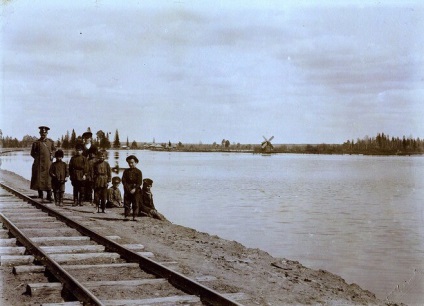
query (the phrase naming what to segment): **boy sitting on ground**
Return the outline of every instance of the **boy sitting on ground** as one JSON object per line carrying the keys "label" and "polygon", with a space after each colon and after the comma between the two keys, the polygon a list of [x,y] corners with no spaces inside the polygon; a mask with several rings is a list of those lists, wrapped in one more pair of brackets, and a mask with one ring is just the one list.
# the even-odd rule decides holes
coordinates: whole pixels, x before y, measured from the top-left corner
{"label": "boy sitting on ground", "polygon": [[139,216],[146,216],[164,221],[167,221],[167,219],[155,209],[154,203],[153,200],[153,195],[151,191],[152,186],[153,182],[151,179],[147,178],[143,180],[143,185],[141,193],[140,207],[139,210]]}
{"label": "boy sitting on ground", "polygon": [[106,207],[110,208],[115,207],[122,207],[122,197],[121,192],[118,187],[121,182],[121,181],[120,177],[116,176],[112,178],[112,185],[108,190],[108,200],[106,206]]}

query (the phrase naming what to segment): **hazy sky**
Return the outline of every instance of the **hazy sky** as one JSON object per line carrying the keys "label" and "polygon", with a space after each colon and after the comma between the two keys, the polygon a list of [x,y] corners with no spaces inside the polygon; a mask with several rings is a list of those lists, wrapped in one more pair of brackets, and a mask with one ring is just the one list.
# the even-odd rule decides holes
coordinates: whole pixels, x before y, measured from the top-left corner
{"label": "hazy sky", "polygon": [[55,140],[74,128],[78,136],[90,126],[93,132],[100,130],[114,132],[118,128],[121,140],[151,141],[154,137],[157,142],[212,143],[225,139],[238,143],[261,143],[263,136],[275,136],[274,143],[337,143],[383,132],[395,137],[410,136],[424,138],[424,7],[421,1],[338,1],[336,5],[323,1],[313,5],[311,1],[124,1],[18,1],[1,1],[1,118],[0,127],[5,135],[21,138],[26,134],[38,136],[38,125],[48,125],[51,129],[49,136]]}

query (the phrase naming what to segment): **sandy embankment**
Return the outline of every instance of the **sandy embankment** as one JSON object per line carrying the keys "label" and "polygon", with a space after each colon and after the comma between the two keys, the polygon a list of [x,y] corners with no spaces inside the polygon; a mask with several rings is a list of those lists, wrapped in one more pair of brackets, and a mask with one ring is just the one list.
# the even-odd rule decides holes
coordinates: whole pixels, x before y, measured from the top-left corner
{"label": "sandy embankment", "polygon": [[[178,262],[179,270],[186,275],[192,278],[204,276],[212,276],[217,279],[204,284],[220,292],[242,292],[250,296],[249,300],[239,301],[245,305],[295,305],[314,304],[337,305],[387,305],[384,301],[379,300],[371,292],[362,289],[355,284],[348,284],[340,277],[323,270],[315,270],[304,267],[298,262],[280,258],[274,258],[264,251],[245,247],[241,244],[177,225],[148,218],[143,218],[137,222],[122,222],[122,209],[118,208],[113,209],[104,217],[93,213],[94,209],[87,204],[81,208],[72,208],[69,199],[67,209],[75,210],[75,214],[83,215],[96,226],[102,226],[108,235],[120,235],[125,243],[139,243],[145,245],[147,251],[153,252],[158,260]],[[29,189],[29,181],[7,170],[0,170],[0,181],[16,189]],[[3,296],[16,295],[16,290],[4,282],[3,285]],[[2,269],[2,273],[9,273],[9,270]]]}

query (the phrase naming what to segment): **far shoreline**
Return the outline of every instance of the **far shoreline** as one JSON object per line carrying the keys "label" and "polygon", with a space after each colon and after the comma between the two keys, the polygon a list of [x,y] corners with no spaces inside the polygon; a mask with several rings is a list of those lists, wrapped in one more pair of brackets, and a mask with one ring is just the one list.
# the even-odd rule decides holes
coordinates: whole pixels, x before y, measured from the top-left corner
{"label": "far shoreline", "polygon": [[[289,154],[310,155],[325,155],[344,156],[348,155],[357,156],[375,156],[379,157],[386,156],[397,156],[401,157],[408,156],[423,156],[424,154],[419,152],[413,153],[323,153],[301,152],[257,152],[253,150],[226,150],[208,149],[210,150],[202,149],[186,149],[188,150],[180,149],[157,149],[135,148],[110,148],[105,150],[130,151],[145,151],[158,152],[181,153],[219,153],[236,154],[236,153],[257,155],[266,156]],[[0,156],[10,153],[17,152],[26,151],[30,151],[31,149],[29,146],[24,148],[0,148]],[[66,152],[72,152],[74,149],[64,149],[60,147],[55,149],[61,149]]]}

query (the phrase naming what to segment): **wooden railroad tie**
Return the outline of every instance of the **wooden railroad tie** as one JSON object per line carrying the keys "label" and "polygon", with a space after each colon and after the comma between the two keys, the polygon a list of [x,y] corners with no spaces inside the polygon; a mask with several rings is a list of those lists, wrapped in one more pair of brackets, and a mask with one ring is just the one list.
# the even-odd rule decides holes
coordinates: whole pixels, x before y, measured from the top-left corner
{"label": "wooden railroad tie", "polygon": [[[68,271],[73,270],[93,269],[106,268],[110,269],[117,268],[129,268],[140,269],[140,263],[108,263],[106,264],[91,264],[69,265],[62,265],[63,268]],[[13,267],[12,271],[14,274],[35,273],[44,273],[46,269],[44,266],[38,265],[18,265]],[[161,262],[159,263],[165,266],[172,267],[176,269],[177,262],[171,261],[173,262]]]}

